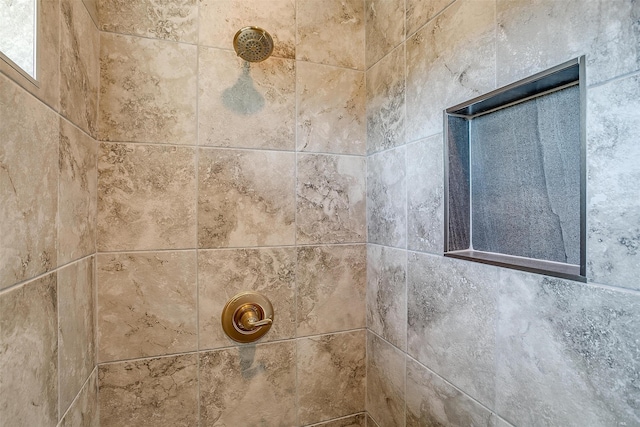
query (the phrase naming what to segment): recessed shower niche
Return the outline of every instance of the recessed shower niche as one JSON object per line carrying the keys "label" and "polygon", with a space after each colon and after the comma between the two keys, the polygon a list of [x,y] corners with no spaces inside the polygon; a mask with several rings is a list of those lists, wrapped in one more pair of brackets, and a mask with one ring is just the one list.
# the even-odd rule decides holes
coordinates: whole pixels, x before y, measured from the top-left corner
{"label": "recessed shower niche", "polygon": [[445,177],[445,256],[453,257],[583,281],[586,275],[586,249],[585,201],[586,185],[585,160],[585,116],[584,57],[580,57],[487,94],[445,110]]}

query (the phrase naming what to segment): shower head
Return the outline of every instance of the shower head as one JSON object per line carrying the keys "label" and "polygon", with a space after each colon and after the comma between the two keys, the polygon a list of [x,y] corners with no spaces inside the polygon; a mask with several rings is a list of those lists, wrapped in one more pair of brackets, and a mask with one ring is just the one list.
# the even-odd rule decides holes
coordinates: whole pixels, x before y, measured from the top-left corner
{"label": "shower head", "polygon": [[247,61],[252,62],[259,62],[263,61],[269,57],[273,51],[274,46],[272,38],[268,32],[258,27],[249,26],[241,29],[236,33],[233,42],[234,48],[238,56]]}

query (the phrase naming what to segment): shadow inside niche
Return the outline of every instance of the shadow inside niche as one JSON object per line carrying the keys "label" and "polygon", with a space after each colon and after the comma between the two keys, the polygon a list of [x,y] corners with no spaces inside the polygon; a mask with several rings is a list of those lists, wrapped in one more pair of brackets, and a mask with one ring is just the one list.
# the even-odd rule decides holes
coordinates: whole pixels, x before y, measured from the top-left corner
{"label": "shadow inside niche", "polygon": [[258,92],[250,75],[250,63],[245,61],[243,67],[243,71],[241,75],[233,86],[224,90],[222,97],[223,105],[230,110],[243,115],[249,115],[257,113],[264,107],[265,101],[263,96]]}

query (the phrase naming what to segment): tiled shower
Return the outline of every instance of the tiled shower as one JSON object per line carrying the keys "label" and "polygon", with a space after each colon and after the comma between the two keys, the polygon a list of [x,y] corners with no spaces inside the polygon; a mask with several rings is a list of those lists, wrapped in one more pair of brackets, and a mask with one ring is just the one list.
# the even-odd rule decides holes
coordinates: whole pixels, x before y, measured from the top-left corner
{"label": "tiled shower", "polygon": [[[640,3],[629,0],[41,0],[42,49],[40,87],[31,86],[10,73],[0,75],[0,426],[427,426],[640,426],[640,197],[633,183],[639,179],[640,91]],[[587,57],[588,284],[443,257],[443,109],[586,53]],[[270,297],[277,315],[272,330],[256,345],[238,345],[223,334],[218,316],[227,299],[244,290],[256,290]],[[274,35],[275,51],[265,62],[248,64],[234,56],[232,37],[244,25],[259,25]]]}

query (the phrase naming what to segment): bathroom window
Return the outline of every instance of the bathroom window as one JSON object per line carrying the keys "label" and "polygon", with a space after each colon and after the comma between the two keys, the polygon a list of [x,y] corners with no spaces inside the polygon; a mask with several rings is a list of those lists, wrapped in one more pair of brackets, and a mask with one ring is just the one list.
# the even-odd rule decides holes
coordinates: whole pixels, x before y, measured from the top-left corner
{"label": "bathroom window", "polygon": [[586,250],[585,200],[586,188],[585,157],[585,115],[584,56],[446,110],[446,195],[445,256],[584,281],[586,274]]}
{"label": "bathroom window", "polygon": [[37,0],[0,0],[0,54],[0,58],[4,63],[2,68],[10,67],[35,84],[37,76],[37,55],[38,9]]}

